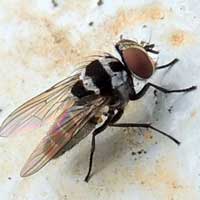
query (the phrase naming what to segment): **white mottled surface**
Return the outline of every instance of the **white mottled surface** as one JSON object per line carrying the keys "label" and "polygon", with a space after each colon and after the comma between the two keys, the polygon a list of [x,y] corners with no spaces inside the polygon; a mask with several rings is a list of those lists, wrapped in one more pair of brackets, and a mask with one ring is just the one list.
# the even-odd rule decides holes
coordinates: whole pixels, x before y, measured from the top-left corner
{"label": "white mottled surface", "polygon": [[[37,1],[13,0],[0,0],[0,73],[1,77],[0,92],[0,117],[1,121],[15,108],[28,99],[49,87],[55,82],[64,78],[87,56],[103,51],[115,53],[113,46],[121,34],[130,39],[149,40],[152,32],[151,41],[155,43],[160,51],[159,61],[162,65],[177,56],[181,61],[171,69],[157,72],[150,81],[169,88],[178,88],[190,86],[194,84],[199,86],[200,80],[200,38],[199,34],[200,30],[199,1],[193,0],[162,1],[140,0],[119,1],[104,0],[104,5],[98,6],[96,0],[74,1],[57,0],[58,6],[54,7],[50,0]],[[84,199],[91,200],[95,199],[102,200],[127,200],[131,199],[138,200],[200,200],[200,154],[199,150],[200,132],[200,117],[199,113],[200,101],[200,94],[199,89],[194,92],[184,95],[178,94],[164,95],[160,93],[155,98],[152,90],[140,101],[130,103],[123,121],[136,122],[142,122],[151,121],[157,127],[169,133],[180,140],[182,144],[178,147],[166,138],[153,132],[134,129],[126,131],[119,129],[108,129],[97,138],[97,148],[94,161],[93,176],[88,184],[82,181],[87,171],[91,137],[87,138],[77,146],[60,158],[51,162],[35,175],[22,179],[19,175],[20,170],[28,156],[46,132],[45,128],[33,131],[29,134],[13,138],[0,138],[0,198],[4,200],[77,200]],[[131,152],[145,151],[147,152],[135,155]],[[170,106],[174,106],[171,113],[167,112]],[[90,22],[94,22],[93,26],[88,26]]]}

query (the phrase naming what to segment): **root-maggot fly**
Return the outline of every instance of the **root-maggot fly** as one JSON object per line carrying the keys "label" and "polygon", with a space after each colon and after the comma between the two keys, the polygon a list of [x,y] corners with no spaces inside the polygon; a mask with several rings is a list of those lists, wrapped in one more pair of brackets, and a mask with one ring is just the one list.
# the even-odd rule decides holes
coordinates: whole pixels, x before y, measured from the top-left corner
{"label": "root-maggot fly", "polygon": [[145,84],[143,88],[137,94],[134,88],[133,77],[138,77],[144,79],[150,78],[155,71],[161,69],[174,65],[179,60],[175,59],[166,65],[158,66],[149,55],[149,53],[159,54],[154,49],[154,44],[142,43],[138,43],[131,40],[122,39],[114,45],[121,57],[121,61],[110,54],[105,54],[94,59],[72,75],[58,83],[46,91],[23,104],[8,116],[2,124],[0,130],[0,136],[5,136],[14,135],[21,132],[24,127],[33,127],[35,121],[39,121],[41,125],[49,119],[54,119],[54,123],[45,136],[30,156],[21,171],[21,176],[24,177],[34,174],[52,159],[57,157],[77,144],[90,133],[92,134],[91,154],[90,155],[89,168],[86,176],[85,181],[89,180],[92,167],[93,156],[95,149],[95,137],[109,126],[116,127],[142,127],[151,129],[164,135],[171,139],[178,144],[180,142],[171,136],[147,123],[142,124],[134,123],[123,124],[116,123],[124,113],[125,108],[129,101],[133,101],[142,98],[150,86],[164,93],[169,93],[188,92],[193,90],[197,87],[193,86],[185,89],[171,90],[166,89],[149,82]]}

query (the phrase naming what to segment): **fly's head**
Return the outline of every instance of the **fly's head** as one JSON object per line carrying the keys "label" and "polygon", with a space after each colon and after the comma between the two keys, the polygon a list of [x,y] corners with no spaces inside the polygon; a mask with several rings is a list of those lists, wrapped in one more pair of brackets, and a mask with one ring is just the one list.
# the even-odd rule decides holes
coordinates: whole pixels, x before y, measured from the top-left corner
{"label": "fly's head", "polygon": [[154,44],[151,44],[143,42],[139,43],[135,41],[131,40],[123,39],[118,42],[117,42],[115,46],[120,55],[122,59],[122,60],[131,73],[142,79],[147,79],[151,77],[154,71],[156,66],[156,62],[149,56],[148,52],[155,53],[153,54],[158,54],[159,52],[154,50]]}

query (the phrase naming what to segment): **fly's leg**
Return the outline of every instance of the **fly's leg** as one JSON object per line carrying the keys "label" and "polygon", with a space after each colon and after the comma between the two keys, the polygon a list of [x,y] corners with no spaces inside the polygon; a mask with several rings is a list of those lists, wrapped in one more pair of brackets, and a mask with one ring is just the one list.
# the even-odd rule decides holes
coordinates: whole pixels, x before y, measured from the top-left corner
{"label": "fly's leg", "polygon": [[87,174],[84,180],[86,182],[88,182],[90,177],[90,174],[92,169],[93,157],[95,149],[95,135],[93,132],[92,137],[91,150],[90,154],[89,167]]}
{"label": "fly's leg", "polygon": [[131,127],[146,128],[152,129],[153,130],[167,137],[177,144],[178,145],[180,145],[180,142],[176,139],[168,134],[152,126],[150,125],[152,124],[146,123],[141,124],[139,123],[118,123],[116,124],[111,124],[108,126],[117,127],[127,127],[125,128]]}
{"label": "fly's leg", "polygon": [[109,114],[108,117],[102,125],[103,126],[101,126],[94,130],[94,132],[92,134],[92,138],[91,149],[90,153],[89,168],[86,176],[84,180],[84,181],[88,182],[89,180],[92,168],[93,161],[93,157],[95,150],[95,137],[100,133],[107,128],[109,124],[112,120],[115,115],[114,116],[114,111],[111,111],[107,114]]}
{"label": "fly's leg", "polygon": [[154,50],[155,44],[146,44],[144,47],[144,49],[148,52],[155,54],[159,54],[159,51]]}
{"label": "fly's leg", "polygon": [[94,130],[94,132],[92,134],[92,139],[91,148],[90,155],[89,164],[89,168],[86,176],[84,180],[84,181],[88,182],[90,177],[90,175],[92,168],[93,161],[93,157],[95,150],[95,139],[96,135],[97,135],[107,128],[109,122],[105,122],[108,120],[106,120],[102,126]]}
{"label": "fly's leg", "polygon": [[198,87],[194,86],[188,88],[182,89],[173,90],[169,90],[165,88],[158,86],[152,83],[147,83],[141,90],[141,91],[134,95],[130,97],[130,100],[135,100],[139,99],[145,95],[145,94],[149,88],[150,87],[156,88],[158,90],[164,93],[176,93],[185,92],[189,92],[194,90]]}
{"label": "fly's leg", "polygon": [[109,123],[110,124],[112,124],[119,120],[122,116],[124,112],[124,109],[118,109],[117,112],[112,118]]}
{"label": "fly's leg", "polygon": [[169,67],[170,67],[176,64],[179,60],[180,59],[176,58],[174,59],[170,62],[164,65],[158,66],[157,65],[156,70],[163,69]]}

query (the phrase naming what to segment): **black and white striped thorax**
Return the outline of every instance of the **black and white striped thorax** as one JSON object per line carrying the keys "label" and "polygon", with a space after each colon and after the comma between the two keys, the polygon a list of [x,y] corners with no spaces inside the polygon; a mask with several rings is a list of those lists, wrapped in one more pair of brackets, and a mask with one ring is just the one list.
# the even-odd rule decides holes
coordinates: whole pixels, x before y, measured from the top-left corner
{"label": "black and white striped thorax", "polygon": [[130,74],[122,63],[116,58],[112,56],[104,56],[106,57],[101,57],[98,59],[94,60],[87,65],[83,70],[81,74],[80,79],[73,87],[72,90],[72,94],[80,98],[84,97],[88,95],[95,94],[105,96],[113,96],[111,97],[117,96],[117,98],[121,101],[120,104],[124,104],[125,106],[129,100],[129,96],[133,94],[135,92],[133,86],[133,81]]}

